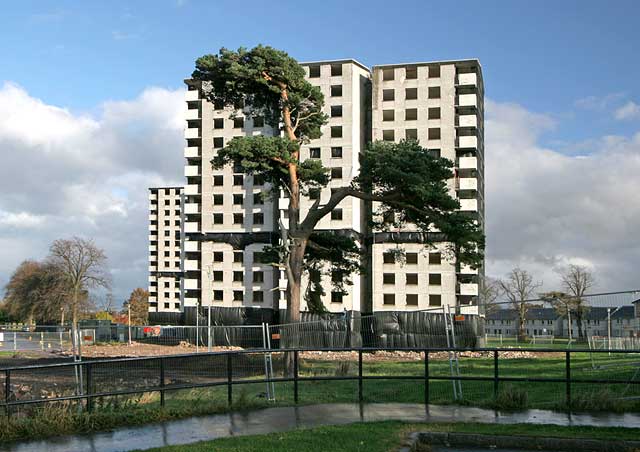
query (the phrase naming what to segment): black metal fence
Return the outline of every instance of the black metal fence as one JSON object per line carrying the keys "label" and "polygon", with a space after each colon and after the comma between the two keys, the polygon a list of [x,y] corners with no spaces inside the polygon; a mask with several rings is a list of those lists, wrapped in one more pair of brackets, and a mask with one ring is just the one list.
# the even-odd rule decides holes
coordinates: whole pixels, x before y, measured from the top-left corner
{"label": "black metal fence", "polygon": [[[102,360],[0,369],[0,407],[9,417],[25,407],[64,402],[74,403],[90,412],[95,408],[95,402],[105,398],[146,394],[159,398],[153,402],[165,407],[167,395],[186,389],[211,390],[204,397],[226,397],[226,402],[231,408],[238,387],[253,387],[256,396],[291,403],[298,403],[301,398],[313,393],[324,401],[338,401],[339,394],[354,401],[408,401],[430,403],[471,402],[490,399],[497,400],[507,388],[518,386],[531,393],[531,400],[540,398],[571,409],[575,395],[583,398],[587,387],[591,392],[608,388],[614,400],[640,400],[640,351],[596,351],[588,353],[571,350],[560,352],[554,349],[514,349],[386,348],[358,348],[354,349],[308,349],[246,350],[170,356]],[[321,391],[310,383],[325,385]],[[524,354],[522,358],[513,358],[514,353]],[[452,388],[453,399],[447,395]]]}

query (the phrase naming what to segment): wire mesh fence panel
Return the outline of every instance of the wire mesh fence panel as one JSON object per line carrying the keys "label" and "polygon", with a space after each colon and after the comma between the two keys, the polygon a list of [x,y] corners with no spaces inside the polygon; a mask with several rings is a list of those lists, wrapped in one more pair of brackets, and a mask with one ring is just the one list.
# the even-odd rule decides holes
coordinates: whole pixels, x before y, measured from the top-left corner
{"label": "wire mesh fence panel", "polygon": [[223,383],[227,381],[227,356],[219,354],[205,354],[196,356],[186,356],[167,358],[163,358],[164,383],[167,388],[193,385],[207,384],[216,382]]}
{"label": "wire mesh fence panel", "polygon": [[90,384],[92,393],[102,393],[122,391],[131,391],[155,388],[160,386],[160,365],[159,360],[124,360],[109,362],[88,363],[91,367],[91,379]]}
{"label": "wire mesh fence panel", "polygon": [[[610,353],[606,351],[592,351],[588,353],[576,353],[571,356],[571,375],[578,385],[585,389],[586,393],[578,393],[577,406],[585,405],[586,401],[581,399],[590,397],[604,405],[609,401],[622,401],[626,404],[633,400],[640,401],[640,352],[616,353]],[[598,384],[580,383],[580,380],[597,380]],[[609,384],[608,381],[623,381],[623,384]]]}
{"label": "wire mesh fence panel", "polygon": [[[10,375],[10,387],[9,402],[27,402],[37,400],[45,401],[48,399],[78,395],[84,393],[85,389],[86,375],[82,366],[66,366],[47,368],[35,368],[11,370]],[[28,404],[23,411],[23,413],[28,413]],[[12,413],[18,412],[12,408]],[[34,409],[37,405],[33,405]]]}
{"label": "wire mesh fence panel", "polygon": [[[453,345],[453,340],[447,340],[447,313],[431,311],[415,311],[411,312],[380,312],[361,318],[360,333],[364,347],[399,348],[442,348]],[[472,347],[477,345],[479,336],[481,335],[480,320],[478,316],[471,315],[451,316],[456,347]]]}
{"label": "wire mesh fence panel", "polygon": [[268,329],[271,348],[349,348],[349,322],[345,319],[329,319],[310,322],[304,322],[276,325],[269,325]]}
{"label": "wire mesh fence panel", "polygon": [[[358,374],[358,352],[340,351],[300,351],[298,357],[298,373],[301,378],[317,378],[319,381],[300,381],[299,386],[299,399],[305,403],[321,403],[352,402],[357,401],[357,382],[340,379],[345,378],[356,378]],[[321,380],[328,378],[336,378],[339,380],[325,381]]]}
{"label": "wire mesh fence panel", "polygon": [[[265,339],[265,328],[261,325],[242,325],[238,326],[212,326],[210,331],[211,347],[239,347],[245,349],[259,349],[266,348]],[[205,339],[207,346],[209,343],[208,328]]]}
{"label": "wire mesh fence panel", "polygon": [[0,331],[0,352],[8,352],[12,351],[19,352],[36,351],[49,352],[70,350],[72,347],[70,331],[64,331]]}

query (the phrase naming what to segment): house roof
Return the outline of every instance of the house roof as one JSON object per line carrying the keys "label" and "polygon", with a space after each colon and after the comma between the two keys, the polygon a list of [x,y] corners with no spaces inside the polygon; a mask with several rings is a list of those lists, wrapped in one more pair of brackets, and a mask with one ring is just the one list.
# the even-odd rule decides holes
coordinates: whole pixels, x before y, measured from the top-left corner
{"label": "house roof", "polygon": [[608,315],[608,309],[611,309],[611,319],[629,319],[634,318],[635,314],[634,307],[632,306],[624,306],[616,311],[617,308],[593,307],[590,308],[585,317],[585,319],[590,320],[606,320]]}
{"label": "house roof", "polygon": [[[611,309],[611,319],[632,319],[635,315],[634,306],[623,306],[618,309],[617,308],[595,307],[591,307],[584,316],[584,320],[607,320],[608,309]],[[525,316],[526,320],[555,320],[560,317],[554,308],[530,308]],[[485,317],[489,320],[513,320],[517,319],[517,312],[513,309],[500,309],[490,313]]]}
{"label": "house roof", "polygon": [[[559,316],[553,308],[529,308],[525,316],[526,320],[556,320]],[[517,312],[513,309],[500,309],[487,314],[486,318],[490,320],[513,320],[517,319]]]}

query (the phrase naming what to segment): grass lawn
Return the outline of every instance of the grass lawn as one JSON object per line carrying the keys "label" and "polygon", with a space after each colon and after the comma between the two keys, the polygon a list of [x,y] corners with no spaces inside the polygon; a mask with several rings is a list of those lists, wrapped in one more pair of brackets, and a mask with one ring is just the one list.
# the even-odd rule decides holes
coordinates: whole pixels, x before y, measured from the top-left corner
{"label": "grass lawn", "polygon": [[[129,396],[108,397],[94,400],[94,413],[79,413],[73,403],[56,406],[49,404],[39,409],[33,406],[15,408],[11,423],[0,415],[0,443],[32,438],[107,430],[123,425],[130,426],[229,411],[226,385],[215,387],[166,391],[166,409],[160,409],[158,393]],[[565,383],[540,383],[534,382],[500,383],[498,399],[494,399],[493,381],[462,381],[462,399],[454,400],[451,381],[431,380],[429,387],[430,403],[494,407],[500,409],[522,409],[526,408],[565,409]],[[424,363],[420,361],[364,361],[363,376],[412,376],[420,378],[411,380],[364,380],[363,385],[363,402],[368,403],[424,403]],[[640,411],[640,394],[640,385],[591,384],[574,382],[572,386],[572,409],[579,411]],[[571,360],[572,378],[631,379],[640,368],[639,358],[632,355],[601,355],[594,364],[589,353],[576,353]],[[358,381],[300,381],[299,386],[299,404],[336,403],[353,403],[358,401]],[[233,410],[248,410],[271,406],[289,406],[294,404],[294,388],[292,382],[275,383],[275,403],[265,400],[266,383],[250,383],[233,386]],[[499,360],[500,376],[521,377],[563,377],[565,373],[564,353],[551,357]],[[324,377],[338,375],[357,376],[357,362],[300,359],[300,377]],[[464,376],[493,376],[493,360],[489,358],[460,358],[460,373]],[[264,361],[257,354],[238,364],[242,375],[254,375],[256,379],[263,378]],[[109,390],[108,384],[119,384],[111,369],[104,369],[100,379],[98,369],[94,369],[95,391]],[[124,363],[119,373],[130,384],[147,385],[145,373],[134,368],[128,369]],[[434,377],[450,375],[449,362],[445,360],[430,360],[430,375]],[[186,383],[193,377],[186,362],[167,374]],[[197,377],[220,380],[227,370],[205,367]],[[282,376],[281,365],[274,353],[276,376]],[[13,384],[20,383],[20,374],[12,375]]]}
{"label": "grass lawn", "polygon": [[579,427],[562,427],[547,425],[502,425],[480,424],[412,424],[397,422],[380,422],[376,423],[361,423],[339,426],[324,427],[273,434],[226,438],[187,445],[167,447],[149,450],[157,452],[253,452],[283,451],[309,452],[330,450],[335,452],[348,451],[384,452],[395,450],[401,445],[409,432],[420,431],[438,431],[501,435],[519,435],[570,438],[636,440],[640,439],[640,432],[636,429]]}

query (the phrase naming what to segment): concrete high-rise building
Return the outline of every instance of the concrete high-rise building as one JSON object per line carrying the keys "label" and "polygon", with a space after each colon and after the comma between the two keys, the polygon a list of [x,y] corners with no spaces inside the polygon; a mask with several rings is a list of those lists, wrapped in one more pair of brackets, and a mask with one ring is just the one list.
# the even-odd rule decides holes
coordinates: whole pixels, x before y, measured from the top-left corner
{"label": "concrete high-rise building", "polygon": [[149,188],[149,207],[150,211],[149,220],[149,306],[150,312],[180,312],[182,307],[181,298],[181,235],[182,187]]}
{"label": "concrete high-rise building", "polygon": [[[193,308],[197,306],[285,308],[284,291],[287,285],[283,272],[261,262],[261,249],[279,240],[278,217],[286,226],[288,198],[265,196],[269,188],[260,179],[237,172],[234,168],[212,169],[211,159],[232,137],[277,134],[259,117],[249,117],[242,108],[230,119],[231,109],[222,109],[203,98],[197,83],[186,79],[185,185],[183,190],[160,194],[164,189],[151,189],[158,202],[149,219],[158,229],[150,249],[158,266],[151,272],[150,283],[158,311]],[[483,140],[483,85],[480,65],[477,60],[470,60],[374,66],[372,71],[353,59],[303,63],[309,82],[320,87],[325,97],[324,111],[330,119],[322,129],[322,137],[301,147],[301,159],[318,159],[332,171],[329,186],[316,194],[323,203],[330,197],[331,189],[347,185],[359,172],[359,154],[371,140],[416,139],[433,154],[455,161],[455,177],[449,184],[451,194],[460,200],[462,208],[484,225]],[[398,231],[371,231],[367,217],[376,207],[353,197],[341,202],[336,210],[319,223],[318,228],[352,234],[365,249],[364,264],[368,271],[353,277],[346,296],[331,291],[330,276],[322,282],[326,292],[323,302],[330,311],[414,310],[444,305],[471,304],[478,295],[479,271],[450,262],[441,243],[427,253],[410,226]],[[160,246],[167,219],[171,227],[182,224],[179,246],[173,242],[168,250]],[[162,292],[169,276],[167,268],[173,269],[173,281],[181,277],[179,301],[164,297],[167,293],[176,295],[176,285],[172,291]],[[174,196],[182,205],[171,210],[177,218],[159,217],[166,196]],[[168,251],[173,259],[179,256],[179,274],[174,261],[170,268],[158,264]],[[406,253],[402,263],[398,263],[386,252],[398,247]],[[303,198],[301,204],[303,217],[307,200]],[[177,232],[169,230],[171,237]]]}

